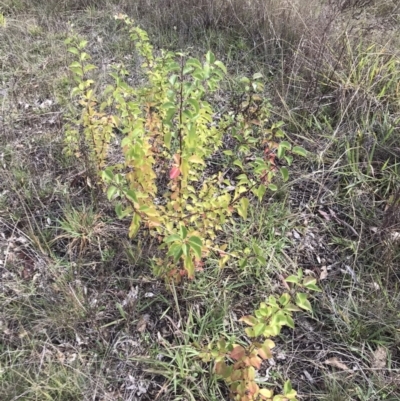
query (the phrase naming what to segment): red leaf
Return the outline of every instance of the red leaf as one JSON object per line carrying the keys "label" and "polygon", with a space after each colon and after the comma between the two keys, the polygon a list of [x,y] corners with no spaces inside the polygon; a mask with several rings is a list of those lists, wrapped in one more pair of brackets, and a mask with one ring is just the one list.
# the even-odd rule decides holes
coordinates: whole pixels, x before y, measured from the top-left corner
{"label": "red leaf", "polygon": [[175,166],[171,168],[169,175],[171,180],[173,180],[177,178],[180,174],[181,173],[179,169],[180,168]]}

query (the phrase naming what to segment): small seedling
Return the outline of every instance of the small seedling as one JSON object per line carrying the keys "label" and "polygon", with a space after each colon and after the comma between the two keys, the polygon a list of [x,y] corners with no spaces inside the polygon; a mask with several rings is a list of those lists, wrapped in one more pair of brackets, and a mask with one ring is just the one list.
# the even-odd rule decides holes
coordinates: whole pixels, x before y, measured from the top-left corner
{"label": "small seedling", "polygon": [[[294,329],[293,312],[304,310],[312,312],[311,306],[307,298],[307,294],[291,291],[291,293],[285,293],[278,297],[271,295],[266,302],[262,302],[253,315],[241,317],[240,321],[250,326],[245,329],[246,334],[251,340],[247,346],[237,344],[233,341],[219,340],[215,345],[210,343],[200,355],[204,362],[214,361],[214,373],[227,384],[230,391],[231,399],[235,401],[256,401],[260,400],[275,401],[295,401],[297,392],[293,389],[289,380],[285,383],[282,394],[275,395],[273,390],[260,387],[257,381],[257,372],[261,367],[263,361],[273,357],[272,350],[276,344],[270,339],[279,335],[284,326]],[[301,287],[315,291],[321,291],[316,285],[316,280],[309,277],[303,278],[303,274],[300,269],[296,276],[291,276],[286,279],[286,283],[294,283]]]}
{"label": "small seedling", "polygon": [[[116,17],[125,22],[142,62],[141,66],[146,82],[140,87],[131,86],[125,78],[129,73],[123,65],[117,65],[111,75],[115,82],[104,90],[105,101],[98,100],[93,89],[93,81],[87,75],[97,67],[89,63],[90,57],[84,50],[87,42],[83,40],[68,40],[69,52],[78,57],[70,66],[76,86],[72,92],[79,100],[82,112],[78,119],[68,129],[65,137],[69,153],[85,158],[86,163],[97,170],[109,200],[115,202],[117,217],[133,216],[128,235],[135,236],[141,226],[147,227],[161,244],[165,256],[154,260],[154,271],[157,275],[178,280],[184,275],[191,279],[211,248],[216,249],[215,239],[223,224],[238,216],[246,220],[251,197],[262,200],[267,190],[277,189],[272,181],[277,172],[281,172],[284,182],[288,179],[288,168],[278,166],[277,158],[290,165],[292,161],[292,154],[304,155],[306,151],[283,140],[282,123],[268,125],[268,105],[261,96],[263,89],[262,74],[255,74],[252,79],[243,78],[240,83],[243,92],[238,102],[218,120],[211,104],[212,94],[218,90],[226,73],[226,67],[209,51],[203,61],[190,57],[183,53],[162,52],[156,54],[145,32],[124,15]],[[107,163],[108,148],[115,130],[123,134],[121,142],[122,163],[112,166]],[[207,170],[208,161],[221,150],[227,161],[217,172]],[[223,265],[228,257],[223,246],[219,249]],[[229,139],[232,144],[229,149],[224,147],[223,139]],[[227,176],[229,168],[233,173]]]}

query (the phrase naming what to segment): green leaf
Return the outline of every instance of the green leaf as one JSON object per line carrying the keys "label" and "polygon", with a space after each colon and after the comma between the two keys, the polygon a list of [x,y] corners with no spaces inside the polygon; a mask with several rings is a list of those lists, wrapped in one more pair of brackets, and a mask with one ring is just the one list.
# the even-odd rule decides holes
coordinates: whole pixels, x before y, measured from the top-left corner
{"label": "green leaf", "polygon": [[247,266],[248,262],[247,258],[242,258],[244,259],[240,259],[239,262],[239,266],[242,270],[243,269]]}
{"label": "green leaf", "polygon": [[257,73],[255,73],[252,78],[254,79],[252,80],[255,80],[263,78],[263,75],[259,72]]}
{"label": "green leaf", "polygon": [[182,240],[181,239],[181,238],[178,234],[174,234],[169,236],[164,239],[164,242],[168,243],[178,241]]}
{"label": "green leaf", "polygon": [[261,248],[255,243],[254,242],[252,247],[254,252],[257,256],[258,256],[262,255],[263,252]]}
{"label": "green leaf", "polygon": [[238,183],[238,185],[247,184],[249,183],[249,180],[246,174],[241,174],[237,176],[236,179],[236,180],[240,181]]}
{"label": "green leaf", "polygon": [[171,126],[171,122],[176,112],[176,108],[174,106],[173,108],[169,108],[166,113],[164,120],[163,119],[164,124]]}
{"label": "green leaf", "polygon": [[306,276],[308,277],[304,277],[303,281],[303,285],[306,286],[310,284],[316,284],[317,280],[314,277],[310,276]]}
{"label": "green leaf", "polygon": [[266,324],[264,323],[258,323],[253,327],[254,333],[255,336],[257,337],[261,335],[262,335],[266,328]]}
{"label": "green leaf", "polygon": [[296,305],[301,308],[308,311],[312,312],[312,308],[310,303],[307,299],[307,295],[303,293],[297,293],[296,296]]}
{"label": "green leaf", "polygon": [[194,277],[195,269],[193,261],[191,256],[189,255],[187,255],[184,260],[184,267],[188,274],[188,278],[191,279]]}
{"label": "green leaf", "polygon": [[177,262],[180,257],[182,256],[183,252],[182,248],[182,244],[179,244],[175,243],[171,245],[167,254],[168,256],[172,256],[173,257],[175,262]]}
{"label": "green leaf", "polygon": [[290,150],[291,148],[291,144],[287,141],[283,141],[281,142],[280,142],[279,146],[283,147],[282,148]]}
{"label": "green leaf", "polygon": [[178,76],[179,75],[173,74],[169,77],[169,83],[170,81],[171,85],[174,85],[176,83]]}
{"label": "green leaf", "polygon": [[97,69],[97,66],[96,66],[92,64],[88,64],[84,66],[83,71],[85,73],[86,73],[92,70]]}
{"label": "green leaf", "polygon": [[272,295],[271,294],[268,298],[268,304],[271,306],[279,307],[278,304],[276,297]]}
{"label": "green leaf", "polygon": [[171,147],[171,140],[172,136],[171,131],[167,130],[165,130],[164,138],[164,142],[165,146],[169,151]]}
{"label": "green leaf", "polygon": [[287,168],[285,167],[281,167],[280,171],[284,182],[287,182],[289,178],[289,173]]}
{"label": "green leaf", "polygon": [[205,75],[202,70],[197,70],[191,75],[198,80],[202,81],[205,77]]}
{"label": "green leaf", "polygon": [[294,327],[295,327],[293,318],[289,315],[286,315],[286,325],[291,328],[294,329]]}
{"label": "green leaf", "polygon": [[296,154],[301,156],[306,157],[308,152],[303,148],[298,146],[294,146],[292,150],[292,152]]}
{"label": "green leaf", "polygon": [[264,186],[266,185],[260,184],[256,191],[256,194],[259,200],[260,202],[264,196],[266,192],[266,187]]}
{"label": "green leaf", "polygon": [[286,141],[281,141],[283,142],[279,143],[277,153],[278,158],[281,159],[283,157],[284,157],[286,149],[290,149],[291,147],[290,143]]}
{"label": "green leaf", "polygon": [[132,202],[138,203],[138,200],[135,191],[131,189],[129,189],[124,192],[127,199],[131,201]]}
{"label": "green leaf", "polygon": [[278,311],[278,312],[274,314],[271,318],[271,323],[270,321],[271,326],[281,326],[288,325],[287,318],[287,317],[283,311]]}
{"label": "green leaf", "polygon": [[209,64],[213,64],[214,63],[216,59],[215,60],[215,55],[210,51],[208,51],[206,55],[206,59]]}
{"label": "green leaf", "polygon": [[114,175],[111,169],[108,168],[102,172],[102,178],[105,182],[109,182],[113,180],[114,176]]}
{"label": "green leaf", "polygon": [[217,60],[214,64],[220,68],[224,73],[225,74],[227,74],[227,69],[226,67],[221,61]]}
{"label": "green leaf", "polygon": [[278,190],[278,187],[274,184],[269,184],[268,187],[271,191],[275,191],[274,192]]}
{"label": "green leaf", "polygon": [[112,200],[112,199],[117,192],[118,192],[118,188],[114,186],[110,186],[107,190],[107,197],[109,201]]}
{"label": "green leaf", "polygon": [[71,53],[79,56],[79,50],[77,48],[73,47],[70,47],[66,50]]}
{"label": "green leaf", "polygon": [[202,257],[202,239],[196,236],[191,236],[188,241],[189,246],[193,249],[194,252],[197,257],[200,258]]}
{"label": "green leaf", "polygon": [[266,328],[263,333],[263,336],[266,337],[276,336],[280,334],[282,326],[278,325],[268,325],[270,326],[266,326]]}
{"label": "green leaf", "polygon": [[299,277],[294,275],[292,275],[288,277],[284,280],[289,283],[293,283],[298,284],[299,282]]}
{"label": "green leaf", "polygon": [[290,312],[297,312],[301,311],[301,309],[297,307],[297,306],[290,303],[288,303],[284,308],[285,311]]}
{"label": "green leaf", "polygon": [[195,111],[196,116],[199,113],[200,109],[199,102],[197,100],[193,99],[189,99],[188,102],[189,103],[191,104]]}
{"label": "green leaf", "polygon": [[289,155],[285,155],[284,158],[289,166],[291,166],[291,165],[293,161],[293,156]]}
{"label": "green leaf", "polygon": [[279,299],[279,303],[283,306],[287,305],[289,302],[291,298],[289,294],[285,293],[284,294],[283,293]]}
{"label": "green leaf", "polygon": [[234,161],[233,164],[239,167],[243,170],[243,165],[241,161],[237,159],[237,160]]}
{"label": "green leaf", "polygon": [[311,277],[305,277],[303,280],[303,286],[308,289],[310,289],[316,291],[321,291],[321,290],[316,284],[317,280],[315,278]]}
{"label": "green leaf", "polygon": [[249,200],[246,198],[241,198],[239,204],[237,208],[238,213],[245,221],[247,218],[248,208],[249,204]]}
{"label": "green leaf", "polygon": [[286,394],[291,392],[292,390],[292,386],[290,380],[289,380],[285,382],[284,387],[284,393],[286,396]]}
{"label": "green leaf", "polygon": [[182,75],[185,75],[193,71],[194,69],[194,67],[190,66],[185,66],[183,69],[182,73],[184,74]]}
{"label": "green leaf", "polygon": [[304,287],[310,290],[317,291],[315,292],[320,292],[322,291],[317,285],[313,284],[307,284],[309,285],[305,285]]}
{"label": "green leaf", "polygon": [[186,63],[186,66],[192,66],[196,68],[202,68],[202,66],[199,60],[194,58],[189,58]]}
{"label": "green leaf", "polygon": [[78,61],[75,61],[73,62],[69,65],[70,70],[71,69],[76,69],[74,68],[82,70],[82,66],[81,65]]}
{"label": "green leaf", "polygon": [[180,225],[180,233],[181,239],[185,239],[187,236],[188,231],[187,230],[185,226],[184,225]]}
{"label": "green leaf", "polygon": [[[83,78],[83,71],[81,67],[70,67],[70,69],[73,73],[73,74],[82,78]],[[84,82],[80,82],[82,81],[78,79],[75,79],[76,82],[79,82],[79,89],[83,90],[84,88]],[[87,81],[86,84],[87,86]]]}
{"label": "green leaf", "polygon": [[291,385],[290,380],[289,380],[285,382],[284,387],[284,395],[286,399],[290,401],[291,400],[295,401],[296,399],[297,392],[293,389]]}
{"label": "green leaf", "polygon": [[83,40],[79,43],[78,47],[81,49],[85,48],[88,42],[87,40]]}
{"label": "green leaf", "polygon": [[117,216],[119,219],[123,218],[123,215],[122,206],[119,202],[115,207],[115,211],[117,215]]}

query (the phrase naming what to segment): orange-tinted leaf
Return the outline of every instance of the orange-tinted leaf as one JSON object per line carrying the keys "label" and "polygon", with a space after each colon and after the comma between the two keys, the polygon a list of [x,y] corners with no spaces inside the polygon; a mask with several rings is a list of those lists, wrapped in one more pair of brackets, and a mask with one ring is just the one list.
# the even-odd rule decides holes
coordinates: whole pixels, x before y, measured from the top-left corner
{"label": "orange-tinted leaf", "polygon": [[270,347],[264,343],[258,351],[259,356],[264,359],[268,359],[272,358],[272,353]]}
{"label": "orange-tinted leaf", "polygon": [[221,376],[225,379],[231,376],[232,372],[232,366],[228,366],[224,361],[220,361],[215,364],[215,372],[216,374]]}
{"label": "orange-tinted leaf", "polygon": [[248,389],[249,393],[253,395],[258,394],[259,390],[260,390],[258,385],[253,381],[254,382],[249,382],[248,385]]}
{"label": "orange-tinted leaf", "polygon": [[233,349],[230,354],[230,357],[234,360],[240,360],[244,357],[246,353],[245,349],[241,346],[240,345],[236,345]]}
{"label": "orange-tinted leaf", "polygon": [[175,163],[175,164],[179,165],[180,163],[180,156],[179,154],[175,154],[173,157],[173,159]]}
{"label": "orange-tinted leaf", "polygon": [[224,370],[225,366],[226,366],[225,362],[221,361],[215,363],[215,372],[217,375],[221,375]]}
{"label": "orange-tinted leaf", "polygon": [[253,357],[249,358],[250,365],[258,369],[261,367],[262,359],[260,357],[256,356],[251,356]]}
{"label": "orange-tinted leaf", "polygon": [[253,316],[243,316],[243,317],[238,320],[242,322],[243,322],[249,325],[249,326],[253,326],[257,324],[258,322],[258,320]]}

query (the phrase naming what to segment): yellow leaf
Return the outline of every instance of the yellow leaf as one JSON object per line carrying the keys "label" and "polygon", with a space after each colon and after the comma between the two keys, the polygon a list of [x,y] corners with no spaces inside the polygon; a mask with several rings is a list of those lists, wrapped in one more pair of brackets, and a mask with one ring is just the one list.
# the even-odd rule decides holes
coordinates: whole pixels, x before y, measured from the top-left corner
{"label": "yellow leaf", "polygon": [[262,398],[267,399],[272,398],[273,396],[273,391],[268,389],[260,389],[259,394]]}
{"label": "yellow leaf", "polygon": [[204,160],[200,158],[200,157],[196,155],[191,155],[193,156],[189,157],[188,161],[192,163],[205,165],[205,164]]}

